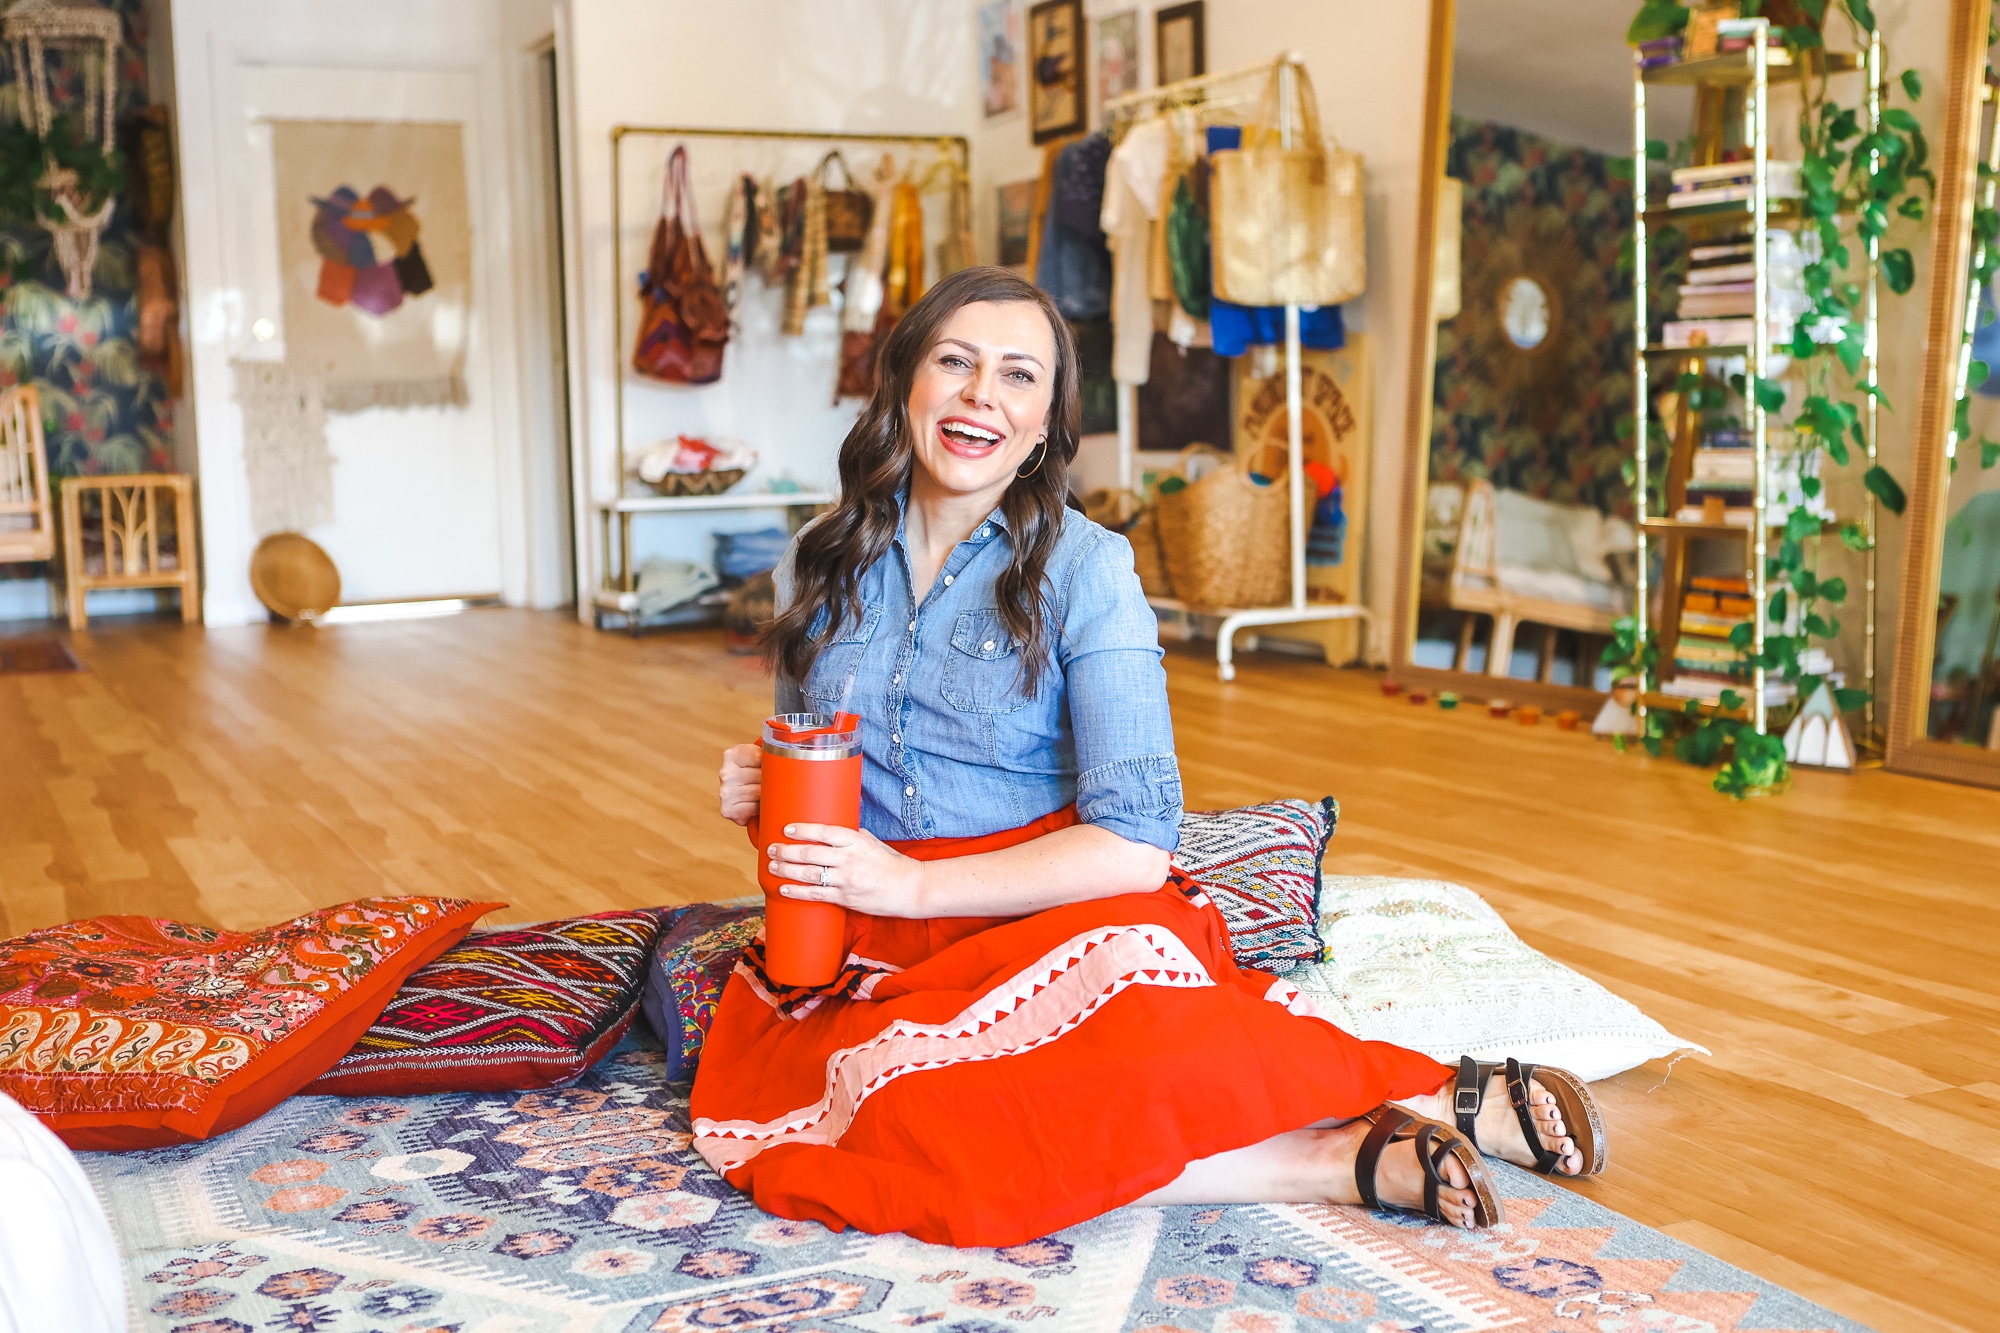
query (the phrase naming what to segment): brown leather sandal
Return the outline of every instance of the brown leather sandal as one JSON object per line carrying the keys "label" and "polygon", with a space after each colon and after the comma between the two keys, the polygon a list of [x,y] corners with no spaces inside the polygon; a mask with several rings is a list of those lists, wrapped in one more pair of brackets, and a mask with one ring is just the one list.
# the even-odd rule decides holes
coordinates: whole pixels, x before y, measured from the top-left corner
{"label": "brown leather sandal", "polygon": [[[1361,1198],[1371,1208],[1419,1215],[1450,1225],[1439,1207],[1439,1188],[1453,1188],[1440,1169],[1447,1158],[1455,1157],[1466,1172],[1475,1197],[1474,1228],[1490,1228],[1504,1222],[1504,1209],[1490,1173],[1473,1142],[1443,1123],[1420,1117],[1400,1107],[1387,1104],[1362,1117],[1373,1125],[1356,1155],[1355,1178]],[[1413,1208],[1380,1202],[1375,1186],[1375,1174],[1382,1152],[1390,1143],[1414,1139],[1417,1155],[1426,1175],[1422,1208]]]}
{"label": "brown leather sandal", "polygon": [[1569,1135],[1585,1163],[1578,1176],[1601,1174],[1608,1163],[1608,1138],[1599,1109],[1583,1081],[1571,1072],[1552,1066],[1540,1066],[1510,1058],[1502,1064],[1476,1061],[1468,1055],[1461,1058],[1454,1096],[1454,1111],[1458,1129],[1478,1146],[1475,1126],[1493,1072],[1504,1067],[1509,1097],[1535,1160],[1534,1171],[1574,1179],[1558,1169],[1563,1156],[1542,1146],[1530,1108],[1530,1079],[1537,1082],[1554,1097]]}

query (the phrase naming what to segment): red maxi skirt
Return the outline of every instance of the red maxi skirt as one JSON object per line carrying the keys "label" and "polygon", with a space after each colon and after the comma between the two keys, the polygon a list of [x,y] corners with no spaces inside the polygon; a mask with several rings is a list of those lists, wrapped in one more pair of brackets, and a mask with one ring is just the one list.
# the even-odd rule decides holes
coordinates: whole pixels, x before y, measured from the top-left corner
{"label": "red maxi skirt", "polygon": [[[705,1044],[691,1100],[695,1149],[733,1184],[774,1215],[958,1246],[1003,1246],[1031,1240],[1126,1204],[1176,1179],[1187,1163],[1333,1117],[1355,1117],[1387,1101],[1436,1091],[1454,1071],[1414,1051],[1354,1037],[1321,1018],[1287,982],[1234,963],[1223,918],[1198,884],[1175,871],[1159,890],[1066,905],[1023,918],[888,919],[850,913],[848,966],[830,989],[788,992],[763,980],[756,945],[730,978]],[[997,850],[1077,822],[1067,808],[1023,828],[984,837],[893,844],[911,857],[934,859]]]}

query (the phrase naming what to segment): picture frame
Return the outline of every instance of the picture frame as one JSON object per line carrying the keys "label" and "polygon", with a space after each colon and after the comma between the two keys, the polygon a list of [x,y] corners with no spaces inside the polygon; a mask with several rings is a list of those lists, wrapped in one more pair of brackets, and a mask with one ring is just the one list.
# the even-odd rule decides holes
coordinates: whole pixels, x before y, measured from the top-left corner
{"label": "picture frame", "polygon": [[1031,246],[1031,231],[1034,195],[1038,180],[1030,179],[1002,184],[997,187],[997,264],[1025,272]]}
{"label": "picture frame", "polygon": [[1139,31],[1139,11],[1135,8],[1099,18],[1095,24],[1093,51],[1095,96],[1100,122],[1105,119],[1105,109],[1113,98],[1137,90],[1141,81]]}
{"label": "picture frame", "polygon": [[1085,27],[1081,0],[1044,0],[1028,9],[1028,94],[1031,141],[1037,145],[1084,131],[1087,118],[1084,81]]}
{"label": "picture frame", "polygon": [[982,107],[985,118],[990,120],[1016,113],[1021,107],[1021,61],[1024,44],[1019,0],[993,0],[977,9],[978,60]]}
{"label": "picture frame", "polygon": [[1164,86],[1206,74],[1205,0],[1188,0],[1188,2],[1162,8],[1155,13],[1155,83]]}

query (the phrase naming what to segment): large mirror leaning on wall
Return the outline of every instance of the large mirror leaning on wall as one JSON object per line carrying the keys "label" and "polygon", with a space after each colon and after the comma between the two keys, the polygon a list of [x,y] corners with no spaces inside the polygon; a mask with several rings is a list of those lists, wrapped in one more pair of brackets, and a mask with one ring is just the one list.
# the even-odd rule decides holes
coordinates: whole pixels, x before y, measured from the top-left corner
{"label": "large mirror leaning on wall", "polygon": [[[1874,32],[1853,21],[1854,5],[1648,0],[1588,6],[1556,0],[1432,0],[1421,238],[1417,247],[1403,546],[1391,674],[1408,685],[1594,711],[1612,688],[1641,683],[1653,710],[1724,709],[1774,736],[1822,683],[1864,753],[1885,730],[1891,650],[1897,514],[1928,417],[1919,393],[1945,365],[1925,331],[1939,314],[1929,281],[1935,247],[1966,245],[1970,217],[1950,206],[1944,170],[1970,170],[1974,150],[1947,135],[1965,93],[1956,35],[1985,23],[1986,0],[1901,8]],[[1863,142],[1882,146],[1872,161],[1916,162],[1924,170],[1872,175]]]}
{"label": "large mirror leaning on wall", "polygon": [[1910,496],[1909,550],[1901,583],[1895,692],[1889,723],[1889,766],[1903,771],[2000,787],[2000,316],[1995,298],[2000,295],[2000,243],[1996,243],[1996,177],[2000,177],[2000,98],[1994,97],[1996,51],[1987,49],[1987,9],[1969,17],[1958,73],[1966,85],[1948,129],[1958,153],[1949,176],[1940,175],[1939,209],[1950,207],[1974,221],[1964,235],[1939,234],[1933,257],[1930,343],[1951,353],[1927,379]]}

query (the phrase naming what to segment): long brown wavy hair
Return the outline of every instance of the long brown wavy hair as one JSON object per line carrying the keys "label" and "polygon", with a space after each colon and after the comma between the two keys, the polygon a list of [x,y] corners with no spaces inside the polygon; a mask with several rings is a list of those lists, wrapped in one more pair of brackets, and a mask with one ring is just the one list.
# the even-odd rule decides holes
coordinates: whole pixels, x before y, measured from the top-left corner
{"label": "long brown wavy hair", "polygon": [[1020,689],[1029,696],[1035,692],[1048,657],[1052,635],[1043,588],[1045,569],[1063,523],[1070,468],[1079,444],[1079,366],[1072,332],[1048,296],[1009,269],[986,266],[957,271],[930,289],[895,326],[881,352],[875,394],[847,436],[839,454],[840,499],[833,509],[800,536],[795,551],[793,596],[787,609],[766,627],[761,640],[779,673],[803,682],[821,647],[862,616],[860,578],[891,546],[899,524],[898,496],[911,479],[915,443],[907,409],[914,379],[949,318],[963,306],[980,302],[1033,303],[1050,324],[1055,354],[1045,457],[1029,474],[1010,483],[999,504],[1011,535],[1012,557],[996,583],[997,610],[1021,654]]}

